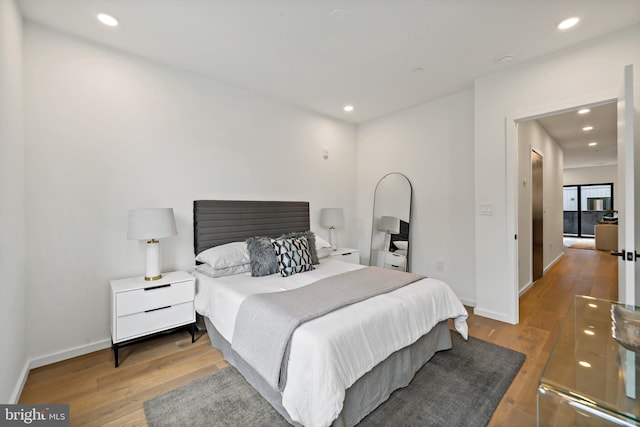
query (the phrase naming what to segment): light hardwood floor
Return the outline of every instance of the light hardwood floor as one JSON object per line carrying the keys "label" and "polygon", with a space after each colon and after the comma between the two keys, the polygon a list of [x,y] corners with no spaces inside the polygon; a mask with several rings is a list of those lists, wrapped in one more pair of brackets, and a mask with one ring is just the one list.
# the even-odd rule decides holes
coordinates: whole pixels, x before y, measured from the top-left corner
{"label": "light hardwood floor", "polygon": [[[220,352],[211,348],[207,333],[201,333],[194,345],[188,332],[177,332],[120,350],[120,368],[114,368],[111,350],[107,349],[32,370],[29,375],[19,403],[69,403],[72,426],[146,426],[142,406],[144,401],[227,366]],[[492,417],[490,426],[536,426],[536,390],[539,377],[553,345],[556,335],[573,296],[579,294],[617,300],[617,259],[604,252],[591,250],[565,249],[565,256],[520,299],[520,324],[511,325],[473,315],[470,307],[469,329],[472,336],[522,352],[527,356],[526,361]]]}

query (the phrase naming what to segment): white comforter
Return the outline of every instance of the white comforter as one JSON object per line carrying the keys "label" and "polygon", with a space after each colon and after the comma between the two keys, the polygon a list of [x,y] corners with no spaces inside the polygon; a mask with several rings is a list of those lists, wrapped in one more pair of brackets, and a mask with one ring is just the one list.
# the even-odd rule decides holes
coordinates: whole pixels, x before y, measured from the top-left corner
{"label": "white comforter", "polygon": [[[444,283],[438,280],[426,278],[397,290],[337,310],[301,325],[292,335],[286,387],[282,393],[282,403],[292,419],[308,427],[329,426],[342,410],[345,392],[355,381],[394,352],[413,343],[441,321],[453,317],[456,330],[467,339],[467,312],[452,290]],[[284,278],[279,275],[252,278],[249,273],[213,279],[195,272],[198,283],[195,305],[198,312],[208,318],[228,342],[232,340],[237,312],[243,299],[254,293],[275,292],[300,287],[325,277],[363,267],[331,259],[324,259],[315,270]]]}

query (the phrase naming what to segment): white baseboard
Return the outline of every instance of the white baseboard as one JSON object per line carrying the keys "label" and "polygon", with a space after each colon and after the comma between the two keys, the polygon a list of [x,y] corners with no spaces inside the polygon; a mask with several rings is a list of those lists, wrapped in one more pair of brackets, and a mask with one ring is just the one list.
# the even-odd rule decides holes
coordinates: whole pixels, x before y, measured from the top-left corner
{"label": "white baseboard", "polygon": [[43,366],[93,352],[111,347],[111,341],[108,339],[81,346],[76,347],[60,352],[50,354],[32,359],[29,363],[29,369],[31,369]]}
{"label": "white baseboard", "polygon": [[543,270],[543,273],[545,273],[550,269],[556,264],[560,261],[561,258],[565,255],[564,252],[562,252]]}
{"label": "white baseboard", "polygon": [[89,344],[72,348],[70,349],[40,357],[34,358],[25,362],[25,364],[17,383],[12,394],[10,403],[17,403],[20,397],[29,374],[30,370],[36,368],[86,354],[111,347],[111,339],[99,341]]}
{"label": "white baseboard", "polygon": [[[543,273],[544,274],[546,274],[554,265],[558,263],[565,254],[563,253],[559,254],[548,266],[544,268]],[[533,286],[534,282],[529,282],[529,283],[519,290],[519,297],[521,297]]]}
{"label": "white baseboard", "polygon": [[475,307],[473,313],[480,316],[485,317],[496,320],[506,323],[512,324],[514,323],[509,320],[507,315],[503,313],[499,313],[487,310],[481,308]]}
{"label": "white baseboard", "polygon": [[519,297],[521,297],[532,287],[533,283],[534,282],[529,282],[529,283],[519,290]]}
{"label": "white baseboard", "polygon": [[12,394],[9,404],[17,404],[20,397],[28,376],[29,370],[30,370],[28,361],[26,361],[23,368],[17,383]]}
{"label": "white baseboard", "polygon": [[470,300],[462,298],[459,298],[463,305],[471,307],[475,307],[476,303],[474,300]]}

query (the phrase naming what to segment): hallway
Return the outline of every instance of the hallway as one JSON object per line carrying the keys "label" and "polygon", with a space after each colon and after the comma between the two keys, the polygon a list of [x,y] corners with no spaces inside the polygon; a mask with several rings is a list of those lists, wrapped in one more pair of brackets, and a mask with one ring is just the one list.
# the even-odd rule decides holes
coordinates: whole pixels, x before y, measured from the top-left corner
{"label": "hallway", "polygon": [[526,361],[492,417],[489,426],[536,426],[536,394],[538,382],[554,343],[558,331],[565,317],[572,298],[576,295],[586,295],[611,300],[617,300],[617,258],[604,251],[564,248],[565,256],[555,265],[524,295],[520,299],[520,323],[516,326],[472,315],[472,309],[468,309],[470,314],[469,323],[470,335],[526,354]]}

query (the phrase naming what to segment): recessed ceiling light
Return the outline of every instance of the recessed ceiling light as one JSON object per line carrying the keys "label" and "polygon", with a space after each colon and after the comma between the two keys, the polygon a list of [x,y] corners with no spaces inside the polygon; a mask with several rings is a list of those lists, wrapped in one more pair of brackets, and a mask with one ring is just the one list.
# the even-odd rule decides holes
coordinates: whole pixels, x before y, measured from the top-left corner
{"label": "recessed ceiling light", "polygon": [[558,24],[557,28],[561,30],[566,30],[571,28],[575,26],[581,20],[577,17],[572,17],[564,20]]}
{"label": "recessed ceiling light", "polygon": [[584,332],[586,335],[594,336],[595,334],[595,332],[591,330],[588,329],[584,330]]}
{"label": "recessed ceiling light", "polygon": [[586,368],[590,368],[592,365],[588,362],[584,361],[580,361],[578,362],[580,366],[582,366]]}
{"label": "recessed ceiling light", "polygon": [[584,131],[590,131],[594,129],[594,127],[592,126],[586,126],[581,129]]}
{"label": "recessed ceiling light", "polygon": [[118,20],[112,16],[104,13],[99,13],[97,16],[98,20],[105,25],[110,27],[114,27],[118,26]]}
{"label": "recessed ceiling light", "polygon": [[351,105],[345,105],[343,109],[346,112],[350,112],[354,110],[354,107]]}
{"label": "recessed ceiling light", "polygon": [[596,142],[591,142],[587,145],[592,146],[596,146],[599,144]]}
{"label": "recessed ceiling light", "polygon": [[590,109],[589,108],[586,108],[578,110],[578,114],[585,114],[590,112]]}

